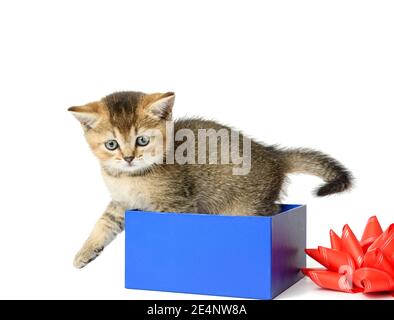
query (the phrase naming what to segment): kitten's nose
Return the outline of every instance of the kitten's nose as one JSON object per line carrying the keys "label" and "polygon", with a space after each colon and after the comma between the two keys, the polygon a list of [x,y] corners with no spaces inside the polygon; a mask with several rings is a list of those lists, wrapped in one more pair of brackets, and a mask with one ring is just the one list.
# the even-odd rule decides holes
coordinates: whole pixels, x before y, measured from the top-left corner
{"label": "kitten's nose", "polygon": [[131,163],[133,161],[134,157],[135,156],[127,156],[123,158],[126,162]]}

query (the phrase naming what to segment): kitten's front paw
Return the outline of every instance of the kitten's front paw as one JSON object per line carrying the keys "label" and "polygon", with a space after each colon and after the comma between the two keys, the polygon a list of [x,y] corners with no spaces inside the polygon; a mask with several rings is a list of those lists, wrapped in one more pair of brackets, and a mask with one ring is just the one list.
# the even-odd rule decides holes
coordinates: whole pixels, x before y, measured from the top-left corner
{"label": "kitten's front paw", "polygon": [[76,255],[74,259],[73,266],[79,269],[80,269],[84,267],[89,263],[99,256],[102,251],[103,251],[104,247],[102,247],[84,246]]}

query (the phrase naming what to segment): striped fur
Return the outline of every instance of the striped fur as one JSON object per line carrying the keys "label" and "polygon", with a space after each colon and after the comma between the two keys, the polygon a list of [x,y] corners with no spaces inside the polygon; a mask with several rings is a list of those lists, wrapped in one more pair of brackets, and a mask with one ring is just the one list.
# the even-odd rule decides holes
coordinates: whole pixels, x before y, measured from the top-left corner
{"label": "striped fur", "polygon": [[[287,174],[297,172],[315,175],[322,178],[326,183],[315,192],[319,197],[343,191],[351,188],[352,176],[348,170],[336,160],[322,153],[307,149],[282,149],[251,141],[251,167],[248,175],[232,175],[232,169],[237,165],[231,164],[221,164],[221,153],[217,152],[219,165],[199,164],[159,164],[146,162],[146,152],[152,152],[166,158],[168,154],[161,155],[153,135],[149,145],[145,147],[138,147],[135,142],[137,137],[150,128],[158,129],[166,140],[165,121],[171,119],[174,96],[172,92],[164,93],[146,94],[139,92],[122,92],[112,94],[99,101],[82,106],[69,109],[81,123],[87,140],[93,152],[101,164],[104,181],[113,199],[96,224],[91,234],[75,258],[74,265],[80,269],[98,256],[102,251],[123,229],[123,214],[126,209],[134,209],[169,212],[183,212],[236,215],[274,215],[279,209],[278,201]],[[173,121],[175,132],[184,128],[190,129],[197,137],[199,129],[231,129],[216,122],[193,118]],[[124,157],[131,157],[135,163],[140,163],[142,169],[135,171],[128,171]],[[107,139],[116,139],[121,147],[111,152],[104,147]],[[177,141],[175,147],[182,143]]]}

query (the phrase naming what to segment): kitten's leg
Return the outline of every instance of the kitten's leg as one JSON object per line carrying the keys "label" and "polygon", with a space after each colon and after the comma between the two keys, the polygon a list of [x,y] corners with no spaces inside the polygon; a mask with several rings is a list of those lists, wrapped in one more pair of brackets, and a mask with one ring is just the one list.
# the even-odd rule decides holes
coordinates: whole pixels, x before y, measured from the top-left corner
{"label": "kitten's leg", "polygon": [[277,203],[280,199],[280,194],[285,177],[283,175],[282,178],[278,177],[274,177],[271,181],[266,181],[266,185],[264,185],[260,192],[261,192],[259,196],[255,197],[258,201],[255,206],[256,210],[256,215],[265,216],[269,216],[274,215],[280,212],[281,206]]}
{"label": "kitten's leg", "polygon": [[280,212],[280,210],[281,206],[278,204],[264,204],[266,205],[261,205],[257,207],[256,213],[257,215],[268,216],[274,215]]}
{"label": "kitten's leg", "polygon": [[118,234],[124,230],[124,217],[125,207],[122,206],[115,202],[111,202],[108,206],[105,212],[96,223],[90,235],[80,250],[76,255],[74,261],[74,266],[77,268],[82,268],[97,257],[103,250],[116,236]]}

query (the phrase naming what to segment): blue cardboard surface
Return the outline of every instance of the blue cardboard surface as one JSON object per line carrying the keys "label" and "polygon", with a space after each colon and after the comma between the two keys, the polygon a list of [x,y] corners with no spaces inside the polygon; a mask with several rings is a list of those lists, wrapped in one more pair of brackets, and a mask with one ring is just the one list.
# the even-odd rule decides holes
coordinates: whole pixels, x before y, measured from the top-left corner
{"label": "blue cardboard surface", "polygon": [[306,206],[288,205],[282,208],[285,214],[282,214],[272,217],[272,268],[271,280],[272,286],[272,297],[276,296],[288,288],[304,276],[300,269],[306,267],[306,257],[304,249],[306,248]]}
{"label": "blue cardboard surface", "polygon": [[128,211],[125,216],[126,248],[125,288],[238,297],[264,299],[270,299],[300,279],[301,275],[298,269],[305,266],[305,206],[291,205],[284,205],[280,214],[270,217],[248,217],[198,214],[162,213],[154,212]]}

